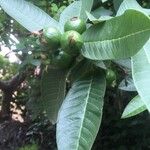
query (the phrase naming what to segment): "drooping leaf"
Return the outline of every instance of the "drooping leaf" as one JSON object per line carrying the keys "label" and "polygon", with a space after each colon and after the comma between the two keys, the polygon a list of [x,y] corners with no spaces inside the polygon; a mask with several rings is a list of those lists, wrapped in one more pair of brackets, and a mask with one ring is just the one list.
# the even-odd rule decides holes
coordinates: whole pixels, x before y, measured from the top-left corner
{"label": "drooping leaf", "polygon": [[57,145],[59,150],[90,150],[93,144],[101,122],[103,105],[103,101],[106,85],[104,75],[100,73],[94,74],[96,73],[89,75],[85,76],[81,79],[75,82],[74,83],[67,96],[63,103],[59,113],[58,121],[57,126]]}
{"label": "drooping leaf", "polygon": [[136,115],[146,110],[146,106],[145,105],[141,99],[139,95],[135,97],[129,102],[129,103],[124,110],[124,111],[121,118],[128,118]]}
{"label": "drooping leaf", "polygon": [[117,13],[117,17],[118,15],[122,15],[127,9],[132,9],[143,12],[144,13],[147,15],[150,15],[150,9],[146,9],[141,7],[136,0],[124,0],[121,4]]}
{"label": "drooping leaf", "polygon": [[29,99],[26,104],[26,108],[28,112],[28,114],[30,114],[31,119],[34,120],[41,114],[43,113],[43,108],[41,104],[42,104],[41,93],[40,87],[41,81],[40,79],[34,79],[32,82],[31,86],[30,84],[31,88],[29,94]]}
{"label": "drooping leaf", "polygon": [[72,82],[80,78],[89,72],[91,72],[91,71],[93,68],[94,67],[92,63],[89,61],[85,59],[82,60],[76,64],[72,67],[69,74],[70,74],[69,77],[71,81]]}
{"label": "drooping leaf", "polygon": [[[98,24],[94,25],[91,27],[83,34],[84,44],[82,51],[83,56],[93,60],[97,60],[116,59],[124,59],[132,56],[136,54],[143,46],[149,38],[150,36],[150,19],[142,13],[135,10],[128,10],[121,16],[115,17],[111,19],[106,21],[102,24]],[[137,44],[132,44],[135,43]]]}
{"label": "drooping leaf", "polygon": [[62,32],[63,31],[64,25],[66,22],[67,21],[71,18],[74,17],[80,17],[82,19],[87,20],[86,11],[90,12],[93,2],[93,0],[87,0],[89,1],[81,0],[79,1],[75,1],[70,5],[61,13],[59,22],[61,27]]}
{"label": "drooping leaf", "polygon": [[123,79],[119,85],[119,87],[118,88],[125,91],[137,91],[134,85],[133,79],[130,77],[126,77],[128,78]]}
{"label": "drooping leaf", "polygon": [[7,13],[28,30],[32,32],[41,30],[42,29],[45,27],[50,26],[54,27],[59,28],[58,23],[57,21],[52,18],[42,10],[39,8],[35,6],[29,2],[28,2],[24,0],[0,0],[0,5],[5,12]]}
{"label": "drooping leaf", "polygon": [[66,77],[67,71],[64,70],[54,69],[49,68],[46,72],[45,70],[42,76],[41,87],[41,98],[42,100],[43,108],[46,112],[47,115],[49,119],[53,124],[56,123],[57,119],[58,112],[61,105],[63,101],[65,95],[66,85]]}
{"label": "drooping leaf", "polygon": [[141,51],[137,53],[133,58],[132,56],[132,75],[135,86],[142,100],[146,106],[149,111],[150,111],[150,63],[149,63],[146,55],[144,49],[141,49]]}

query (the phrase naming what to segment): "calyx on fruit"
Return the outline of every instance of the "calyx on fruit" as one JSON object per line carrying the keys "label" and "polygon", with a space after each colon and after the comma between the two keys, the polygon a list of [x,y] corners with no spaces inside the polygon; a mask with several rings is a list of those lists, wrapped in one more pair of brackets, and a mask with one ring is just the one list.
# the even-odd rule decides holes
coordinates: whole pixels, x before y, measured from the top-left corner
{"label": "calyx on fruit", "polygon": [[50,48],[54,49],[52,48],[58,48],[60,45],[60,41],[61,35],[60,31],[56,28],[52,27],[48,27],[44,29],[43,30],[43,34],[45,39],[50,47]]}
{"label": "calyx on fruit", "polygon": [[61,42],[60,40],[61,46],[61,47],[63,50],[64,51],[70,55],[75,56],[79,54],[83,44],[83,40],[81,35],[79,33],[75,31],[68,31],[64,33],[61,37]]}
{"label": "calyx on fruit", "polygon": [[65,23],[64,28],[65,33],[67,31],[71,31],[72,30],[76,31],[81,34],[86,30],[86,23],[81,19],[77,17],[74,17],[72,18]]}
{"label": "calyx on fruit", "polygon": [[70,67],[71,64],[73,60],[73,58],[65,52],[60,50],[56,50],[58,51],[55,51],[52,57],[52,65],[53,65],[58,68],[63,69]]}

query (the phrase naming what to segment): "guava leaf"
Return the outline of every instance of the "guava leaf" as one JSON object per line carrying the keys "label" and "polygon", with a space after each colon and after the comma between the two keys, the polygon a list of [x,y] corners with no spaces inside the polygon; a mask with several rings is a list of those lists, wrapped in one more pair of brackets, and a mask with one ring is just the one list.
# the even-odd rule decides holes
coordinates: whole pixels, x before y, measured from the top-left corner
{"label": "guava leaf", "polygon": [[110,16],[102,16],[99,18],[98,19],[93,16],[93,15],[88,12],[86,12],[88,19],[94,24],[95,24],[106,21],[107,20],[114,18]]}
{"label": "guava leaf", "polygon": [[101,60],[91,60],[91,61],[95,66],[105,70],[107,69],[107,67],[103,61]]}
{"label": "guava leaf", "polygon": [[94,73],[85,76],[75,82],[67,95],[61,107],[59,114],[57,126],[57,145],[59,150],[82,150],[80,149],[90,150],[93,144],[100,126],[102,117],[103,103],[106,85],[105,76],[101,73]]}
{"label": "guava leaf", "polygon": [[[149,17],[138,11],[134,10],[127,10],[123,15],[115,17],[111,19],[106,21],[102,24],[97,24],[92,26],[83,33],[84,44],[82,50],[82,55],[87,58],[94,60],[98,60],[119,59],[124,59],[130,57],[134,55],[142,48],[149,38],[150,36],[150,21]],[[135,43],[137,44],[132,44]]]}
{"label": "guava leaf", "polygon": [[133,79],[130,77],[126,77],[128,78],[123,79],[119,85],[119,87],[118,88],[125,91],[137,91],[134,85]]}
{"label": "guava leaf", "polygon": [[93,64],[89,61],[85,59],[81,60],[80,62],[78,62],[70,69],[69,76],[70,81],[72,82],[80,78],[89,72],[91,72],[92,69],[93,71]]}
{"label": "guava leaf", "polygon": [[61,105],[63,101],[65,95],[66,85],[66,79],[67,71],[58,69],[54,69],[50,68],[49,69],[43,72],[41,84],[41,96],[43,108],[46,112],[47,115],[49,119],[53,124],[56,123],[57,119],[58,112]]}
{"label": "guava leaf", "polygon": [[150,113],[150,63],[149,63],[145,52],[144,49],[142,49],[133,57],[132,58],[132,75],[135,86],[143,102],[146,106]]}
{"label": "guava leaf", "polygon": [[50,26],[55,27],[59,29],[59,25],[57,21],[52,18],[42,10],[39,8],[35,6],[29,2],[28,2],[24,0],[0,0],[0,5],[5,12],[12,17],[24,27],[28,30],[32,32],[41,30],[42,29],[45,27]]}
{"label": "guava leaf", "polygon": [[113,62],[120,66],[121,66],[130,70],[131,68],[131,59],[130,58],[126,59],[114,60]]}
{"label": "guava leaf", "polygon": [[87,0],[81,0],[82,2],[82,6],[80,14],[80,18],[84,20],[87,20],[86,11],[90,12],[92,8],[93,4],[93,1],[95,0],[91,0],[85,1]]}
{"label": "guava leaf", "polygon": [[145,105],[141,99],[139,95],[138,95],[132,99],[128,104],[124,110],[124,111],[121,118],[122,118],[122,119],[131,117],[136,115],[146,110],[146,106]]}
{"label": "guava leaf", "polygon": [[150,39],[149,39],[146,44],[145,44],[143,48],[145,52],[149,63],[150,63]]}
{"label": "guava leaf", "polygon": [[[104,8],[104,7],[100,7],[96,9],[92,11],[91,10],[91,14],[96,18],[100,18],[102,16],[112,16],[113,14],[114,13],[110,10]],[[89,11],[89,13],[90,13],[90,12]]]}
{"label": "guava leaf", "polygon": [[117,17],[118,15],[122,15],[127,9],[132,9],[143,12],[144,13],[147,15],[150,15],[150,9],[148,9],[142,8],[136,0],[124,0],[121,4],[117,13]]}

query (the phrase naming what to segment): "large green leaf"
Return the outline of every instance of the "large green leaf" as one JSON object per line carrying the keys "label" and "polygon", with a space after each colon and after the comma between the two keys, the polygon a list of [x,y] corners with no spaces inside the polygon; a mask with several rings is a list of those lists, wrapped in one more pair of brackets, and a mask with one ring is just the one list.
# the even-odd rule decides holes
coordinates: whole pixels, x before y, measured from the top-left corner
{"label": "large green leaf", "polygon": [[150,63],[149,63],[146,55],[144,49],[143,49],[133,57],[132,58],[132,74],[135,86],[142,100],[150,112]]}
{"label": "large green leaf", "polygon": [[[106,21],[102,24],[98,24],[94,25],[91,27],[83,34],[84,44],[82,51],[83,56],[87,57],[87,58],[95,60],[116,59],[120,59],[127,58],[136,54],[143,46],[149,38],[150,36],[150,19],[142,13],[135,10],[127,10],[123,15],[116,17]],[[137,44],[132,44],[135,43]]]}
{"label": "large green leaf", "polygon": [[146,15],[150,15],[150,9],[146,9],[141,7],[136,0],[124,0],[121,4],[117,13],[117,15],[121,15],[128,9],[132,9],[140,11],[146,14]]}
{"label": "large green leaf", "polygon": [[63,32],[64,25],[66,22],[67,21],[71,18],[74,17],[79,17],[85,20],[87,19],[86,12],[86,11],[90,12],[91,9],[93,4],[93,0],[87,0],[89,1],[81,0],[80,1],[76,1],[74,2],[70,5],[61,13],[59,23],[60,23],[61,29]]}
{"label": "large green leaf", "polygon": [[58,121],[57,126],[57,141],[58,149],[61,150],[90,150],[96,137],[98,131],[100,126],[102,116],[103,102],[105,90],[106,85],[104,75],[100,73],[96,73],[98,74],[94,74],[88,75],[75,82],[74,83],[67,96],[63,103],[59,113]]}
{"label": "large green leaf", "polygon": [[17,21],[28,30],[32,32],[41,30],[42,29],[45,27],[50,26],[54,27],[58,27],[58,22],[52,18],[42,10],[39,8],[35,6],[29,2],[28,2],[24,0],[0,0],[0,5],[4,10],[7,13]]}
{"label": "large green leaf", "polygon": [[141,99],[140,96],[137,96],[133,98],[129,103],[124,110],[124,111],[121,118],[128,118],[136,115],[146,110],[146,106],[145,105]]}
{"label": "large green leaf", "polygon": [[46,112],[49,119],[52,123],[56,123],[57,119],[58,112],[63,100],[65,95],[66,83],[66,77],[67,71],[57,69],[53,69],[49,68],[46,72],[45,70],[42,76],[41,87],[41,96],[43,107],[43,108]]}

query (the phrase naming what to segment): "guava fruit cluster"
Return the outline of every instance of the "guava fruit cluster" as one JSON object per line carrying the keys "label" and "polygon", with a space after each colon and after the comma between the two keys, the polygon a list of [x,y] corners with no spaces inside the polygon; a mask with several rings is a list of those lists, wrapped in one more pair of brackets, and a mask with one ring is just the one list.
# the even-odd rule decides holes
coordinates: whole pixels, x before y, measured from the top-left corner
{"label": "guava fruit cluster", "polygon": [[80,53],[80,51],[83,45],[83,40],[81,35],[86,29],[86,25],[84,21],[77,17],[73,17],[65,23],[64,28],[64,32],[62,35],[61,33],[59,30],[59,29],[52,27],[45,28],[43,31],[43,35],[45,40],[47,44],[50,48],[52,52],[51,55],[51,63],[56,67],[64,69],[70,67],[70,66],[75,59]]}

